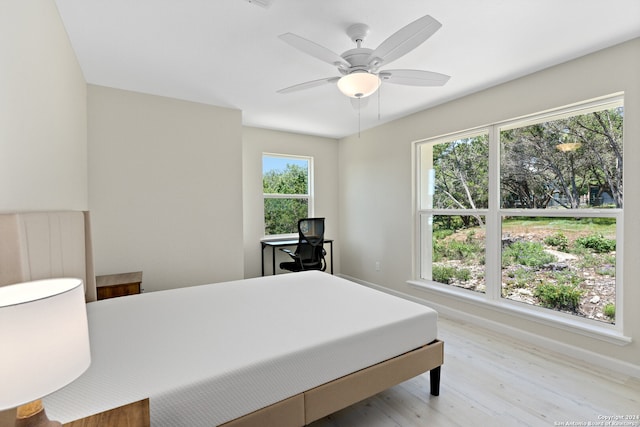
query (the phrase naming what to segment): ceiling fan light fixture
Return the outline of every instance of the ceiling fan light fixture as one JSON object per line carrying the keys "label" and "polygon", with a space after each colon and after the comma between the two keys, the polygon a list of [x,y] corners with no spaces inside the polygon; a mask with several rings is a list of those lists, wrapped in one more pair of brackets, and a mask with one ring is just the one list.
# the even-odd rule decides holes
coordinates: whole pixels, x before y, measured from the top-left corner
{"label": "ceiling fan light fixture", "polygon": [[381,82],[378,76],[364,71],[356,72],[341,77],[337,84],[340,91],[345,95],[352,98],[363,98],[371,95],[377,90]]}

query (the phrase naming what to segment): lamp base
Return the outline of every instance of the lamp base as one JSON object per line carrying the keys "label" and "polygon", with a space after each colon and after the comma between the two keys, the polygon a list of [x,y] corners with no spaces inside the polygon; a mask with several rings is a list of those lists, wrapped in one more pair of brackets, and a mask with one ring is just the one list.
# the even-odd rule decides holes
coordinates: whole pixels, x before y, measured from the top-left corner
{"label": "lamp base", "polygon": [[41,400],[38,400],[18,407],[16,416],[15,427],[62,427],[61,423],[56,421],[52,421],[48,419]]}

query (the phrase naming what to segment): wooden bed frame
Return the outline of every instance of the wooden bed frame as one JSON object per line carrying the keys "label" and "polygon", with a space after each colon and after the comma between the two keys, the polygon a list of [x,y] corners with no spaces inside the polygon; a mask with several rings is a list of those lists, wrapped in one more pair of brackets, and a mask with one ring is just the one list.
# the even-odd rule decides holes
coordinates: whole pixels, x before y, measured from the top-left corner
{"label": "wooden bed frame", "polygon": [[380,363],[322,385],[221,425],[221,427],[301,427],[376,394],[395,385],[428,371],[430,372],[430,393],[435,396],[439,396],[440,372],[444,356],[444,343],[438,339],[429,344]]}
{"label": "wooden bed frame", "polygon": [[[439,395],[440,372],[443,361],[443,341],[436,340],[427,345],[333,381],[223,424],[218,427],[300,427],[308,424],[404,381],[430,370],[431,394],[435,396]],[[150,427],[149,398],[64,424],[63,427],[96,427],[106,425],[112,425],[122,427]],[[7,420],[14,420],[16,416],[13,412]]]}

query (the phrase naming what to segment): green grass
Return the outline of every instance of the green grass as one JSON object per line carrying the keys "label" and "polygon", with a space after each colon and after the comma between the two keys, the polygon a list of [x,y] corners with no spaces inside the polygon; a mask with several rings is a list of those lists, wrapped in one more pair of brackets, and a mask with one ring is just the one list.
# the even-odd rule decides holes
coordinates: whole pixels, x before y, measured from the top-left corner
{"label": "green grass", "polygon": [[582,218],[578,219],[572,218],[542,217],[511,217],[503,220],[502,225],[503,233],[507,233],[511,230],[521,228],[544,229],[565,234],[572,233],[579,233],[598,234],[606,236],[614,237],[616,232],[616,223],[614,218]]}

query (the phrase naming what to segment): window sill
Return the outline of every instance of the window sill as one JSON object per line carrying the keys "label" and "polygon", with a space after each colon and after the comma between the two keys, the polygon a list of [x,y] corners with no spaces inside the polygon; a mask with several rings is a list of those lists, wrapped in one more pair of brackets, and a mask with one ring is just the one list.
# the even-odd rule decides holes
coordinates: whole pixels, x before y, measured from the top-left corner
{"label": "window sill", "polygon": [[633,339],[622,334],[619,326],[607,324],[594,320],[582,318],[576,316],[518,302],[502,299],[497,301],[488,299],[485,295],[432,282],[417,280],[410,280],[406,282],[414,288],[423,291],[446,296],[484,308],[488,308],[497,312],[510,314],[526,320],[533,321],[548,326],[562,329],[567,331],[621,346],[630,344]]}

